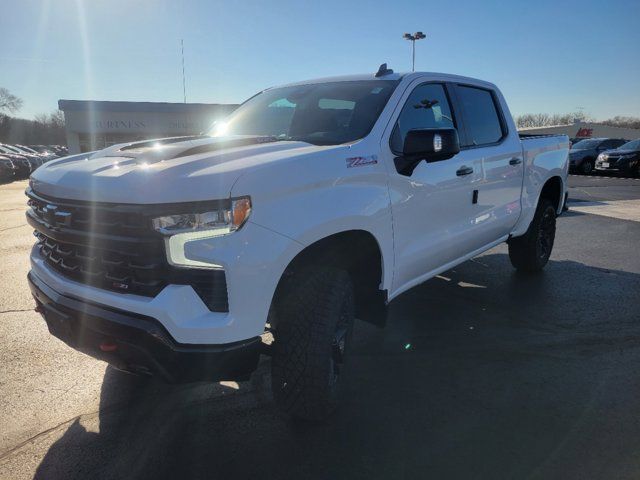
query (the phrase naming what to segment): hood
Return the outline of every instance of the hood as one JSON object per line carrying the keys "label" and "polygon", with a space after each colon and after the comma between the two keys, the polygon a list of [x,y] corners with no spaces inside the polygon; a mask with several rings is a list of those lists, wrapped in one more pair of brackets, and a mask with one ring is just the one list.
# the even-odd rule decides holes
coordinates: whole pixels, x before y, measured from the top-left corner
{"label": "hood", "polygon": [[629,155],[636,154],[640,153],[640,151],[638,150],[626,149],[623,150],[619,149],[614,149],[612,150],[608,150],[604,152],[603,153],[609,156],[610,155],[616,156]]}
{"label": "hood", "polygon": [[57,198],[100,202],[145,204],[182,202],[228,198],[233,185],[240,175],[249,168],[298,155],[334,148],[295,141],[277,141],[274,137],[236,136],[232,137],[182,137],[117,145],[88,155],[77,155],[57,159],[44,164],[31,177],[31,187],[38,193]]}

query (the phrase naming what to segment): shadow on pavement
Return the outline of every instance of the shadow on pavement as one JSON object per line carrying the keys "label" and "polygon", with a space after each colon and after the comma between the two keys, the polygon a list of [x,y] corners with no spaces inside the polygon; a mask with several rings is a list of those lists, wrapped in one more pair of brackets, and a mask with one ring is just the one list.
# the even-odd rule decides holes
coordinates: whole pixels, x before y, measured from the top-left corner
{"label": "shadow on pavement", "polygon": [[[340,410],[326,425],[296,425],[277,414],[269,393],[269,361],[265,360],[251,382],[241,383],[239,389],[217,385],[168,386],[107,370],[102,390],[99,418],[84,418],[74,423],[50,449],[37,470],[36,478],[399,478],[637,478],[640,467],[640,414],[638,368],[640,337],[640,275],[595,268],[571,261],[552,261],[541,275],[522,276],[512,271],[505,253],[477,257],[394,300],[386,330],[358,322],[349,379]],[[99,433],[88,432],[84,426],[99,421]]]}

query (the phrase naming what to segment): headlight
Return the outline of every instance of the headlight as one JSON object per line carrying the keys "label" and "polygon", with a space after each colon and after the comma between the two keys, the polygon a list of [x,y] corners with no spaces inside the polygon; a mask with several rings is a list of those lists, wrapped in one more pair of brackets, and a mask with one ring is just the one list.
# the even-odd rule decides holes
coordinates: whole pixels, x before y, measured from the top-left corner
{"label": "headlight", "polygon": [[176,214],[153,218],[153,228],[167,237],[165,241],[168,262],[172,265],[201,268],[221,268],[220,266],[208,261],[206,255],[201,255],[197,248],[190,249],[189,243],[195,241],[229,234],[241,228],[248,218],[251,212],[251,201],[249,197],[239,197],[222,203],[218,208],[196,213]]}
{"label": "headlight", "polygon": [[207,231],[214,232],[218,235],[233,232],[242,226],[247,219],[251,211],[251,202],[248,196],[229,200],[228,205],[222,206],[217,209],[198,213],[188,213],[171,215],[159,217],[153,219],[153,226],[155,230],[166,235],[173,235],[178,233]]}

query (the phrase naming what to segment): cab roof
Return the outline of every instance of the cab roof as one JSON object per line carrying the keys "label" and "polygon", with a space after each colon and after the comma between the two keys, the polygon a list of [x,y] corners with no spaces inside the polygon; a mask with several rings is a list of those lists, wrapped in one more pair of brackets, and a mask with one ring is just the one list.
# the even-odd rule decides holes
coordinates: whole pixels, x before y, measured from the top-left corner
{"label": "cab roof", "polygon": [[409,82],[420,77],[426,77],[441,81],[447,81],[461,83],[467,83],[475,85],[482,85],[486,87],[496,89],[495,85],[489,82],[474,78],[451,74],[435,72],[396,72],[375,77],[375,72],[366,74],[360,74],[324,77],[299,81],[272,87],[271,88],[324,83],[337,82],[362,81],[368,80],[371,81],[386,81],[393,80],[397,81],[406,80]]}

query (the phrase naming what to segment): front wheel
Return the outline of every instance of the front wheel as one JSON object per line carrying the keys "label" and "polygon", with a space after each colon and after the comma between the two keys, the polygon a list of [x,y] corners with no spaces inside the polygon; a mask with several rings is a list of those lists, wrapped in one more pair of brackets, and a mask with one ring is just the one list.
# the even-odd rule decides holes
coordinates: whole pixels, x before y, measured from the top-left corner
{"label": "front wheel", "polygon": [[540,201],[534,217],[528,230],[523,236],[510,239],[508,243],[509,251],[509,256],[512,264],[518,271],[533,272],[542,270],[547,263],[551,254],[554,245],[556,226],[556,210],[551,200],[543,198]]}
{"label": "front wheel", "polygon": [[588,175],[592,173],[594,169],[594,164],[593,160],[587,159],[585,159],[582,163],[580,167],[581,173],[585,175]]}
{"label": "front wheel", "polygon": [[276,403],[284,411],[293,417],[314,421],[323,420],[331,414],[337,405],[340,386],[343,380],[343,374],[354,323],[354,296],[352,282],[347,272],[339,269],[316,267],[295,273],[287,282],[276,301],[276,316],[272,364],[272,387]]}

